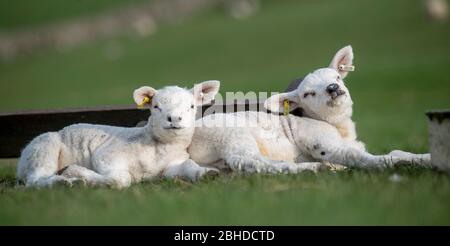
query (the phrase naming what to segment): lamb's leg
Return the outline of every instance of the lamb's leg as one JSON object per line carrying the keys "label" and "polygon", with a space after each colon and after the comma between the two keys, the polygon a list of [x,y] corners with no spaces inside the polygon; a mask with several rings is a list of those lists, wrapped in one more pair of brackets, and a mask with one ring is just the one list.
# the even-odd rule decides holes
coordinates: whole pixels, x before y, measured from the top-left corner
{"label": "lamb's leg", "polygon": [[169,178],[173,178],[178,177],[186,179],[190,181],[195,182],[205,176],[217,176],[220,171],[214,168],[202,167],[200,166],[192,160],[188,159],[180,164],[176,164],[170,165],[163,171],[163,177]]}
{"label": "lamb's leg", "polygon": [[17,170],[17,179],[20,181],[24,181],[26,186],[48,187],[57,184],[71,185],[71,181],[64,177],[56,174],[60,166],[59,159],[61,148],[63,143],[61,142],[59,134],[54,132],[50,132],[41,135],[32,140],[24,149],[19,160]]}
{"label": "lamb's leg", "polygon": [[107,186],[114,188],[120,189],[125,188],[130,186],[132,182],[132,178],[129,171],[129,157],[125,156],[121,154],[111,154],[113,151],[105,149],[107,150],[102,150],[103,153],[95,153],[91,160],[92,160],[92,170],[87,169],[83,170],[79,167],[76,171],[80,174],[86,178],[87,183],[91,183],[92,185]]}
{"label": "lamb's leg", "polygon": [[[320,164],[319,169],[324,168],[322,169],[327,169],[334,172],[339,171],[345,170],[347,167],[343,165],[334,163],[331,163],[327,161],[323,161],[321,166]],[[314,161],[314,158],[311,156],[307,154],[303,153],[303,154],[298,156],[295,160],[296,163],[302,163]]]}
{"label": "lamb's leg", "polygon": [[393,150],[387,155],[391,156],[398,157],[408,160],[410,160],[410,162],[414,162],[417,160],[427,160],[427,162],[421,164],[425,165],[429,165],[431,162],[431,156],[429,153],[425,154],[416,154],[400,150]]}
{"label": "lamb's leg", "polygon": [[271,174],[286,173],[298,173],[307,170],[316,172],[323,164],[316,162],[292,163],[274,160],[269,159],[262,155],[254,138],[250,135],[241,135],[240,139],[233,138],[229,138],[227,143],[222,146],[223,148],[217,148],[219,155],[232,170],[239,171],[246,173],[267,173]]}
{"label": "lamb's leg", "polygon": [[225,162],[229,165],[231,169],[242,172],[247,173],[265,173],[269,174],[290,173],[299,173],[306,170],[316,172],[320,169],[323,164],[319,162],[290,163],[281,161],[271,160],[261,155],[257,154],[250,155],[250,154],[229,153],[225,158]]}
{"label": "lamb's leg", "polygon": [[100,174],[92,170],[82,166],[76,165],[69,165],[60,171],[60,175],[72,181],[72,183],[76,182],[81,181],[83,185],[96,186],[109,186],[113,185],[114,181],[110,178],[106,176]]}
{"label": "lamb's leg", "polygon": [[323,141],[309,144],[312,146],[311,151],[311,155],[318,160],[327,161],[334,163],[340,163],[344,165],[366,168],[379,168],[390,167],[396,165],[410,165],[429,166],[431,161],[429,154],[421,155],[414,154],[398,155],[374,155],[353,146],[353,145],[337,140],[327,139]]}

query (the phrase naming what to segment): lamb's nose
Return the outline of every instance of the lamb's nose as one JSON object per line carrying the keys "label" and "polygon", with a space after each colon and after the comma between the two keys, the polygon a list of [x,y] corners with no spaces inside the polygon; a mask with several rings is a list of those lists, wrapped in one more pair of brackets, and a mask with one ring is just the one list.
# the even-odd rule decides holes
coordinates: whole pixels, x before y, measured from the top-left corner
{"label": "lamb's nose", "polygon": [[326,88],[327,93],[331,94],[331,93],[335,92],[339,89],[339,85],[335,83],[331,83],[333,84],[328,85]]}
{"label": "lamb's nose", "polygon": [[173,122],[174,120],[179,121],[183,120],[182,119],[182,117],[180,116],[168,116],[167,119],[168,122]]}

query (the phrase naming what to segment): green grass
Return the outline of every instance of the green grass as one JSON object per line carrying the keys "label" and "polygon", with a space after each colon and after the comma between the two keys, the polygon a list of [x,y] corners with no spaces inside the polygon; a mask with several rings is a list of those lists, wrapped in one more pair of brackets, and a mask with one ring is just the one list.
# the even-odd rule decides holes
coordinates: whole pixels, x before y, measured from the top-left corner
{"label": "green grass", "polygon": [[[450,183],[448,176],[434,173],[426,170],[403,169],[395,171],[404,175],[405,180],[397,183],[388,180],[393,171],[377,172],[355,171],[336,173],[325,172],[318,175],[307,173],[279,177],[254,175],[249,177],[225,176],[215,180],[205,180],[198,184],[187,183],[179,180],[171,181],[157,181],[149,183],[137,184],[126,190],[114,191],[107,189],[77,187],[72,189],[58,187],[51,190],[16,188],[1,186],[0,219],[1,224],[37,225],[107,225],[111,224],[130,225],[228,225],[232,224],[245,225],[364,225],[443,225],[449,223],[448,211],[450,200],[448,194]],[[5,170],[12,180],[14,170]]]}
{"label": "green grass", "polygon": [[[189,86],[196,81],[219,78],[222,82],[221,91],[282,91],[293,78],[303,76],[314,69],[328,64],[333,54],[342,46],[350,44],[354,47],[356,71],[345,79],[354,100],[354,118],[360,138],[374,154],[397,149],[419,152],[428,152],[426,110],[436,108],[450,108],[450,32],[449,23],[434,23],[426,20],[421,1],[399,0],[362,1],[358,0],[326,1],[293,1],[263,1],[261,11],[251,18],[240,21],[229,18],[219,9],[206,12],[182,23],[162,26],[155,35],[144,39],[122,37],[114,40],[93,42],[67,51],[47,50],[35,55],[0,65],[0,111],[40,108],[55,108],[131,104],[131,92],[140,85],[147,84],[157,88],[167,84]],[[355,170],[339,173],[302,174],[297,176],[255,176],[249,177],[223,176],[215,180],[207,180],[194,185],[178,181],[158,181],[135,185],[124,191],[82,188],[60,188],[45,190],[17,188],[13,187],[15,159],[0,164],[0,224],[279,224],[370,224],[381,225],[402,224],[411,225],[450,224],[450,176],[429,170],[406,168],[374,172]],[[111,49],[119,50],[121,56],[116,60],[109,59],[106,51]],[[392,182],[388,179],[394,172],[404,177],[402,182]]]}
{"label": "green grass", "polygon": [[144,2],[144,0],[97,0],[93,1],[87,0],[47,0],[43,1],[27,0],[0,0],[0,30],[12,31],[18,29],[31,27],[52,22],[53,21],[64,20],[81,16],[88,16],[96,13],[100,11],[108,10],[123,7],[135,3]]}

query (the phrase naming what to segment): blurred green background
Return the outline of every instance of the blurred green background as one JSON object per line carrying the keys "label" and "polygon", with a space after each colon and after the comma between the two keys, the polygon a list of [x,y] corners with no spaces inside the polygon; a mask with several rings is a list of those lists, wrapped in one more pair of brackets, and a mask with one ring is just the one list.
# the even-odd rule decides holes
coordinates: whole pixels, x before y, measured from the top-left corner
{"label": "blurred green background", "polygon": [[[356,70],[345,79],[354,101],[354,118],[359,136],[370,152],[381,153],[396,149],[418,152],[428,152],[426,111],[430,109],[450,108],[450,30],[448,20],[434,21],[427,15],[424,1],[398,0],[319,0],[262,0],[248,17],[235,18],[225,3],[215,4],[184,18],[173,21],[156,21],[156,32],[146,36],[124,34],[87,41],[68,48],[47,47],[0,62],[0,111],[132,104],[131,93],[137,87],[145,84],[157,88],[171,84],[189,86],[202,80],[217,79],[221,81],[221,92],[232,91],[283,91],[292,79],[303,76],[317,68],[327,66],[338,48],[351,44],[354,50]],[[255,176],[251,177],[225,176],[193,185],[180,181],[162,181],[140,184],[123,191],[82,188],[59,188],[52,190],[32,190],[14,186],[15,159],[0,161],[0,224],[288,224],[450,224],[450,179],[448,175],[415,168],[392,169],[381,172],[354,170],[338,173],[305,174],[279,177]],[[72,0],[14,1],[0,0],[0,29],[5,35],[78,18],[86,18],[111,9],[118,9],[148,2],[143,0],[126,1],[114,0],[78,1]],[[394,172],[402,177],[401,182],[392,182],[389,178]]]}

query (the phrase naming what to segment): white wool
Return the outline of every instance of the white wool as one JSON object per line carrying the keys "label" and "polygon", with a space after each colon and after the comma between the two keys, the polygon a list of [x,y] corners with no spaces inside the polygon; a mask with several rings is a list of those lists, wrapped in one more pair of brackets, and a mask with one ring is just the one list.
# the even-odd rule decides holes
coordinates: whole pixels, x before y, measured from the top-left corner
{"label": "white wool", "polygon": [[146,96],[150,99],[150,103],[146,106],[152,111],[146,126],[130,128],[88,124],[77,124],[66,127],[57,132],[45,133],[37,137],[26,146],[21,155],[17,170],[17,178],[25,182],[27,186],[50,186],[56,183],[72,184],[74,182],[80,182],[92,185],[106,185],[121,188],[126,187],[135,182],[160,176],[172,177],[179,176],[192,180],[196,180],[214,169],[200,167],[189,159],[187,148],[191,141],[194,130],[195,117],[197,106],[209,103],[218,91],[220,83],[216,81],[206,81],[189,90],[174,86],[167,87],[157,90],[147,86],[141,87],[135,91],[133,97],[136,103],[140,104]]}
{"label": "white wool", "polygon": [[343,80],[348,72],[339,70],[340,66],[353,66],[353,52],[351,46],[347,46],[337,52],[333,58],[330,67],[318,69],[306,76],[297,89],[291,92],[276,95],[266,100],[265,107],[274,112],[283,112],[286,100],[291,110],[297,107],[303,108],[306,117],[289,116],[280,116],[263,112],[244,112],[210,115],[197,121],[195,133],[188,151],[192,160],[202,165],[220,167],[225,163],[230,169],[248,172],[283,173],[296,173],[306,169],[315,171],[328,163],[338,164],[368,168],[379,168],[400,164],[411,164],[430,165],[430,154],[419,155],[401,151],[394,151],[387,155],[372,155],[365,150],[364,144],[358,141],[354,123],[351,118],[353,102]]}

